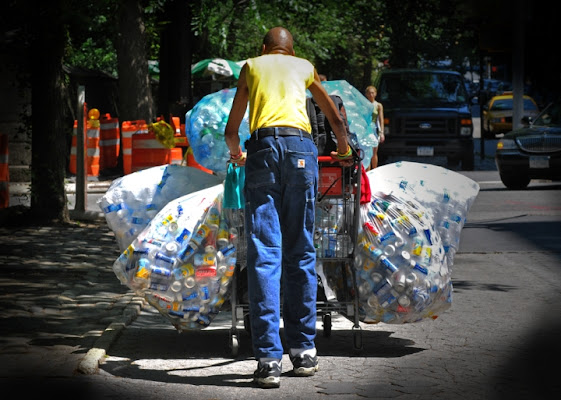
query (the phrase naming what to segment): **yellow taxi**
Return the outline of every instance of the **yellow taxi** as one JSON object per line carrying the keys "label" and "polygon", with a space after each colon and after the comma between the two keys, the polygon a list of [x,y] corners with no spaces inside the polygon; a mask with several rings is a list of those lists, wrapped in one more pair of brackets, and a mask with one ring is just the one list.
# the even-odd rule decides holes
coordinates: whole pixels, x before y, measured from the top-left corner
{"label": "yellow taxi", "polygon": [[[502,94],[492,97],[489,101],[483,108],[483,134],[485,138],[494,138],[499,134],[503,134],[512,130],[513,102],[513,96],[512,92],[506,92]],[[523,117],[535,119],[539,113],[539,107],[533,98],[525,94],[523,97],[524,110]]]}

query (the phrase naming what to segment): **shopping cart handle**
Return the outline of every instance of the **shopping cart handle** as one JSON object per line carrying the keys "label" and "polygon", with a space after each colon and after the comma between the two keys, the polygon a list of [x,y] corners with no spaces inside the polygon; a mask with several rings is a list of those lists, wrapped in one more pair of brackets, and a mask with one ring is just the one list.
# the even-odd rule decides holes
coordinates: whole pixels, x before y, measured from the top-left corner
{"label": "shopping cart handle", "polygon": [[332,162],[337,161],[330,156],[318,156],[318,162],[323,163]]}

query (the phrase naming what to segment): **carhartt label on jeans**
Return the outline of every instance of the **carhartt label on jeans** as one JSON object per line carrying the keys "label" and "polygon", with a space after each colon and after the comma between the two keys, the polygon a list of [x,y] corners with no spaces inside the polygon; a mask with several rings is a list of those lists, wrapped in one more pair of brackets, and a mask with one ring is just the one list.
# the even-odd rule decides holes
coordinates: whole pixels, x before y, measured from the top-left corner
{"label": "carhartt label on jeans", "polygon": [[303,159],[299,159],[298,162],[298,168],[305,168],[305,160]]}

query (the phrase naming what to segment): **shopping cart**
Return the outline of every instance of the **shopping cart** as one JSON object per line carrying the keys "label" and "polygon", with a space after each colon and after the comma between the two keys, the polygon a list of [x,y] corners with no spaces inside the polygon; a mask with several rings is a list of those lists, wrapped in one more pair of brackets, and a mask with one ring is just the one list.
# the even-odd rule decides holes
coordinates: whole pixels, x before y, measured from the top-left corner
{"label": "shopping cart", "polygon": [[[324,337],[330,337],[332,327],[332,313],[338,313],[353,321],[354,348],[358,350],[362,349],[362,332],[359,323],[359,304],[356,274],[354,266],[354,250],[359,228],[361,183],[361,159],[356,155],[351,166],[344,166],[327,156],[319,156],[318,160],[319,170],[318,193],[316,208],[314,243],[316,248],[318,280],[318,299],[316,305],[318,315],[322,320]],[[246,244],[244,229],[239,229],[239,237],[237,249],[237,263],[231,290],[230,299],[232,318],[232,325],[229,336],[229,343],[233,357],[238,354],[239,344],[238,322],[243,321],[244,330],[250,334],[249,307],[247,296],[247,281],[245,268]]]}

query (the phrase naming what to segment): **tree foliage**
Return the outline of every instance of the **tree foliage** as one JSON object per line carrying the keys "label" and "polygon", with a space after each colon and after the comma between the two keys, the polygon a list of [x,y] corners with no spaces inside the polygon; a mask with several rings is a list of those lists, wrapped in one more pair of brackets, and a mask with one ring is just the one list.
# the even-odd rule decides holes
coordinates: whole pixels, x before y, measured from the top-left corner
{"label": "tree foliage", "polygon": [[[10,0],[1,20],[6,35],[21,34],[22,55],[33,44],[33,113],[33,204],[54,218],[64,219],[66,215],[63,181],[66,143],[64,116],[53,107],[63,108],[63,93],[66,89],[62,65],[101,70],[119,78],[121,119],[152,119],[156,113],[148,72],[148,60],[160,61],[163,75],[160,80],[159,110],[169,110],[170,103],[190,103],[185,97],[190,91],[189,64],[205,58],[220,57],[237,61],[260,55],[263,35],[273,26],[285,26],[294,35],[296,55],[311,60],[318,70],[332,80],[345,79],[361,91],[374,80],[379,69],[385,66],[416,66],[431,60],[453,59],[454,65],[460,65],[464,57],[474,54],[476,33],[465,29],[465,15],[461,0],[406,0],[399,2],[371,0],[211,0],[57,0],[37,6],[37,2]],[[175,68],[170,53],[175,51],[181,54],[177,58],[180,68]],[[180,85],[182,90],[175,90],[174,85]],[[174,10],[179,10],[180,15],[174,15]]]}
{"label": "tree foliage", "polygon": [[[259,55],[263,35],[273,26],[285,26],[294,34],[296,55],[309,59],[330,79],[344,79],[356,86],[362,88],[374,81],[377,73],[385,64],[394,67],[417,66],[429,60],[452,59],[455,66],[460,67],[465,57],[476,59],[476,32],[466,28],[467,2],[460,0],[407,0],[400,2],[390,2],[378,0],[225,0],[218,2],[211,0],[193,0],[189,2],[192,17],[189,23],[192,34],[192,62],[207,58],[219,57],[238,61]],[[117,24],[115,18],[120,1],[115,0],[76,0],[78,19],[70,35],[66,62],[72,65],[101,69],[116,76],[117,66],[116,48]],[[147,53],[150,60],[158,61],[161,35],[170,22],[163,11],[168,4],[180,0],[143,0],[143,18],[146,29]]]}

